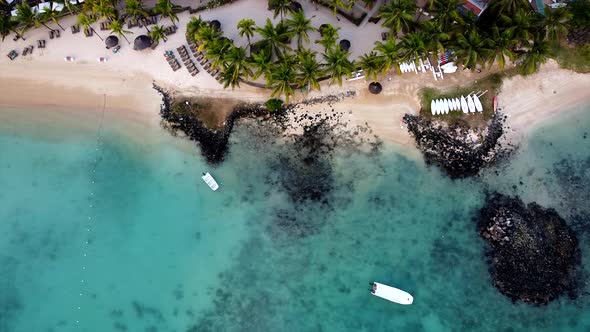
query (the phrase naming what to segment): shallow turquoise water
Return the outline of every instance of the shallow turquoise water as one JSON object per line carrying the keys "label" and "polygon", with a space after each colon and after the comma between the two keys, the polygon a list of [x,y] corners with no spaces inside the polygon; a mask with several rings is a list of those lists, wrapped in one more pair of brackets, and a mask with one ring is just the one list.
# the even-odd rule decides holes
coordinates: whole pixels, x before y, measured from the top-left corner
{"label": "shallow turquoise water", "polygon": [[[588,190],[589,174],[590,144],[583,137],[590,124],[589,112],[574,112],[536,130],[510,161],[486,172],[482,178],[452,182],[436,169],[408,157],[394,146],[385,146],[379,153],[371,155],[341,150],[329,162],[334,181],[326,203],[293,204],[276,181],[285,170],[277,166],[276,159],[290,152],[288,145],[257,142],[245,127],[237,127],[226,163],[211,171],[221,183],[222,190],[213,194],[198,177],[208,167],[189,144],[154,127],[133,127],[133,134],[121,134],[127,121],[106,113],[102,134],[96,139],[101,114],[58,113],[51,117],[33,117],[31,112],[7,110],[0,113],[0,299],[0,331],[414,331],[515,331],[519,330],[584,331],[590,329],[589,301],[586,296],[573,300],[565,298],[541,308],[512,303],[491,287],[481,241],[471,218],[483,202],[485,189],[520,194],[525,201],[536,200],[573,220],[589,212]],[[400,287],[414,294],[414,306],[398,306],[371,296],[367,290],[370,281],[379,281]],[[584,263],[588,266],[588,235],[580,234]],[[574,185],[563,179],[564,170],[577,176]]]}

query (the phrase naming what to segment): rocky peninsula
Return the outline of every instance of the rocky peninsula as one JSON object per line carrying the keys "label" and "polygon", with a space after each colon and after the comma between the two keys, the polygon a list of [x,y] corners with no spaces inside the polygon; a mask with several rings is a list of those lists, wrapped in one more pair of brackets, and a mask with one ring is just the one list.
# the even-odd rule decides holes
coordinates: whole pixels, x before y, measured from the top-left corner
{"label": "rocky peninsula", "polygon": [[573,297],[577,284],[577,269],[580,264],[580,250],[576,236],[555,210],[543,208],[534,202],[526,205],[519,199],[494,193],[488,196],[486,203],[477,216],[477,226],[480,234],[487,242],[486,256],[489,258],[490,272],[494,286],[503,294],[515,301],[520,300],[531,304],[544,305],[566,293]]}
{"label": "rocky peninsula", "polygon": [[486,128],[482,130],[476,128],[472,128],[465,123],[449,125],[441,121],[433,120],[420,116],[406,114],[403,119],[411,135],[415,138],[416,146],[422,153],[426,162],[440,167],[452,178],[462,178],[477,175],[480,169],[494,162],[502,155],[510,149],[504,147],[498,142],[504,131],[505,115],[496,112]]}

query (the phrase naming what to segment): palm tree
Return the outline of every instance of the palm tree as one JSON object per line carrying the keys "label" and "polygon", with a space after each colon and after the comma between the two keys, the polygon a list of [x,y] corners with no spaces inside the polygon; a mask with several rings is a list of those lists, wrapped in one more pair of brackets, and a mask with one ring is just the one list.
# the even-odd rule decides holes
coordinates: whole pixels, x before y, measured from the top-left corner
{"label": "palm tree", "polygon": [[551,7],[545,6],[545,18],[541,21],[541,25],[545,28],[546,34],[549,39],[553,41],[557,41],[562,37],[567,34],[569,25],[568,23],[573,16],[571,13],[564,8],[559,8],[552,12]]}
{"label": "palm tree", "polygon": [[198,30],[202,27],[206,25],[204,21],[202,20],[200,16],[197,18],[192,16],[190,20],[187,24],[187,29],[186,33],[187,39],[191,40],[192,41],[196,41],[196,38]]}
{"label": "palm tree", "polygon": [[272,88],[271,97],[279,97],[284,94],[285,98],[285,103],[289,103],[289,98],[294,95],[294,87],[296,80],[296,74],[295,70],[293,66],[287,63],[280,61],[280,62],[273,64],[267,76],[267,86]]}
{"label": "palm tree", "polygon": [[207,47],[208,43],[211,43],[217,40],[222,36],[221,32],[210,26],[206,24],[199,28],[194,37],[196,42],[200,44],[198,49],[201,51]]}
{"label": "palm tree", "polygon": [[58,20],[59,12],[51,8],[53,7],[46,7],[43,12],[43,13],[40,14],[44,20],[50,20],[52,21],[62,29],[62,32],[66,30],[60,25]]}
{"label": "palm tree", "polygon": [[440,24],[442,31],[449,32],[456,29],[456,28],[465,24],[465,21],[463,17],[457,9],[459,7],[463,4],[464,0],[435,0],[433,3],[433,9],[436,14],[435,20]]}
{"label": "palm tree", "polygon": [[92,3],[92,12],[97,14],[97,15],[102,18],[106,18],[109,22],[110,21],[114,20],[117,16],[117,12],[115,8],[111,2],[107,0],[97,0],[93,2]]}
{"label": "palm tree", "polygon": [[149,33],[150,36],[154,42],[154,43],[158,43],[161,39],[162,40],[166,43],[167,39],[165,32],[164,26],[160,26],[156,25],[157,26],[153,27]]}
{"label": "palm tree", "polygon": [[333,9],[333,15],[336,16],[337,14],[338,8],[343,8],[347,10],[350,10],[353,6],[355,2],[355,0],[328,0],[324,2]]}
{"label": "palm tree", "polygon": [[224,59],[226,63],[224,70],[223,78],[224,88],[231,86],[232,88],[239,87],[239,83],[244,77],[248,77],[252,76],[252,72],[250,68],[250,64],[248,63],[246,53],[246,49],[242,47],[231,47],[227,53]]}
{"label": "palm tree", "polygon": [[531,74],[535,72],[539,69],[540,65],[546,62],[548,58],[550,51],[550,47],[548,42],[540,38],[538,35],[534,40],[534,41],[530,50],[521,55],[522,62],[521,65],[521,73],[526,75]]}
{"label": "palm tree", "polygon": [[415,22],[416,8],[415,1],[411,0],[393,0],[386,4],[382,5],[379,11],[379,16],[384,20],[382,24],[385,27],[389,28],[392,34],[396,35],[400,32],[409,32],[413,26]]}
{"label": "palm tree", "polygon": [[205,57],[211,61],[212,68],[218,68],[223,66],[225,62],[225,57],[228,52],[232,48],[232,44],[226,39],[217,39],[208,43],[207,42]]}
{"label": "palm tree", "polygon": [[398,44],[396,39],[389,37],[385,43],[380,42],[376,42],[374,50],[378,52],[381,59],[380,61],[382,64],[382,72],[385,73],[389,71],[392,66],[398,74],[401,74],[400,63],[402,61],[401,54],[401,48],[400,44]]}
{"label": "palm tree", "polygon": [[257,26],[256,30],[261,36],[263,38],[260,43],[261,43],[262,48],[266,48],[270,54],[276,54],[278,58],[282,58],[282,54],[281,50],[289,49],[287,43],[290,37],[290,32],[285,25],[278,23],[275,28],[272,23],[268,17],[265,26],[261,28]]}
{"label": "palm tree", "polygon": [[487,61],[493,56],[494,52],[490,47],[491,42],[488,38],[483,38],[476,29],[472,29],[466,36],[462,34],[458,35],[455,50],[455,55],[458,61],[473,71],[475,70],[477,64],[484,66]]}
{"label": "palm tree", "polygon": [[[491,45],[495,53],[494,57],[496,60],[500,69],[505,69],[506,59],[514,60],[516,56],[513,52],[513,49],[516,45],[517,41],[513,38],[512,34],[509,30],[505,30],[501,31],[497,26],[493,26],[491,30],[492,34]],[[492,64],[493,60],[489,63]]]}
{"label": "palm tree", "polygon": [[533,39],[534,19],[532,14],[529,10],[519,9],[509,17],[503,16],[501,18],[502,21],[507,22],[507,28],[514,37],[515,38],[520,41],[520,45],[521,47],[529,45],[529,40]]}
{"label": "palm tree", "polygon": [[261,49],[259,52],[252,54],[251,63],[250,61],[251,67],[256,68],[256,72],[252,75],[252,79],[256,79],[263,75],[267,75],[270,70],[272,65],[271,58],[271,54],[265,49]]}
{"label": "palm tree", "polygon": [[421,30],[424,35],[428,37],[425,42],[426,50],[431,52],[440,54],[444,53],[445,48],[443,43],[449,40],[450,38],[449,34],[442,29],[442,25],[438,22],[433,20],[423,23]]}
{"label": "palm tree", "polygon": [[11,19],[11,17],[4,16],[0,16],[0,36],[2,37],[2,41],[4,41],[5,37],[9,35],[10,33],[11,32],[15,32],[18,36],[18,32],[15,31],[17,23],[17,22]]}
{"label": "palm tree", "polygon": [[406,61],[411,61],[416,62],[426,54],[426,48],[425,41],[428,38],[422,33],[411,33],[406,35],[402,38],[400,42],[400,46],[403,51],[402,58]]}
{"label": "palm tree", "polygon": [[290,13],[292,18],[287,20],[287,24],[292,30],[293,34],[297,36],[297,41],[298,49],[302,49],[302,42],[304,41],[308,44],[310,40],[309,38],[308,31],[315,31],[316,29],[311,26],[311,20],[316,16],[314,15],[308,20],[302,10],[298,10],[300,11]]}
{"label": "palm tree", "polygon": [[291,7],[290,7],[292,0],[269,0],[268,2],[269,6],[269,9],[274,11],[274,18],[275,18],[280,15],[281,22],[283,20],[283,16],[288,14],[288,13],[292,11]]}
{"label": "palm tree", "polygon": [[[149,14],[145,8],[140,0],[127,0],[125,6],[125,12],[127,16],[127,17],[132,18],[136,20],[139,20],[144,19],[149,17]],[[149,33],[149,30],[146,24],[145,26]]]}
{"label": "palm tree", "polygon": [[176,27],[175,22],[176,21],[177,23],[178,19],[178,18],[175,12],[176,10],[179,6],[174,5],[170,0],[158,0],[154,8],[153,9],[154,12],[159,14],[164,17],[169,17],[173,25]]}
{"label": "palm tree", "polygon": [[331,79],[330,84],[337,82],[340,87],[342,84],[342,77],[349,75],[356,69],[354,63],[348,59],[350,52],[342,50],[340,47],[333,47],[328,49],[323,55],[323,59],[325,60],[325,64],[326,72],[331,75]]}
{"label": "palm tree", "polygon": [[117,34],[117,35],[121,37],[122,36],[130,45],[130,42],[125,35],[127,32],[127,34],[131,33],[132,34],[133,32],[125,30],[124,29],[124,23],[117,19],[115,20],[114,20],[110,23],[109,28],[111,29],[111,33]]}
{"label": "palm tree", "polygon": [[96,20],[95,18],[90,16],[83,12],[79,14],[78,13],[77,20],[79,25],[83,27],[85,32],[91,31],[99,37],[99,39],[103,40],[103,38],[92,28],[91,24],[95,22]]}
{"label": "palm tree", "polygon": [[320,91],[319,78],[323,76],[323,71],[321,67],[321,64],[316,61],[316,52],[311,51],[307,50],[300,50],[297,55],[298,59],[298,69],[299,73],[298,82],[298,86],[303,88],[304,87],[309,91],[314,89]]}
{"label": "palm tree", "polygon": [[334,46],[339,37],[338,31],[341,27],[335,27],[329,24],[328,24],[321,28],[321,33],[322,39],[318,40],[316,40],[316,43],[321,45],[324,46],[324,51]]}
{"label": "palm tree", "polygon": [[358,63],[365,73],[365,75],[374,81],[378,80],[377,76],[382,70],[384,64],[382,59],[375,51],[371,51],[369,54],[365,54],[360,57]]}
{"label": "palm tree", "polygon": [[[15,17],[15,21],[20,25],[20,29],[18,34],[22,36],[26,30],[38,25],[41,23],[36,16],[29,5],[25,2],[16,5],[17,14]],[[50,30],[51,30],[48,26],[44,26]]]}
{"label": "palm tree", "polygon": [[492,2],[492,8],[499,14],[503,14],[510,15],[515,12],[519,9],[529,9],[530,6],[527,0],[496,0]]}
{"label": "palm tree", "polygon": [[239,31],[239,36],[242,37],[246,37],[248,42],[248,46],[250,46],[250,38],[254,36],[256,25],[255,21],[251,19],[242,19],[238,22],[237,27]]}

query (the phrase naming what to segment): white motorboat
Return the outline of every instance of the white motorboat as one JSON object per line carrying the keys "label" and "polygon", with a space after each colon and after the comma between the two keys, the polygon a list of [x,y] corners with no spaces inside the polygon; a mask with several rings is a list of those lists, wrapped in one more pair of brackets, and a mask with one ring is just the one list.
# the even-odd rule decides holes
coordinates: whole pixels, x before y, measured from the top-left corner
{"label": "white motorboat", "polygon": [[219,186],[213,177],[207,172],[208,173],[203,173],[202,179],[203,179],[205,183],[209,186],[211,190],[216,191],[219,187]]}
{"label": "white motorboat", "polygon": [[435,115],[435,108],[436,104],[434,98],[431,102],[431,111],[432,115]]}
{"label": "white motorboat", "polygon": [[460,99],[461,104],[461,108],[464,114],[465,112],[465,114],[469,113],[469,110],[467,102],[464,96],[461,96],[461,101]]}
{"label": "white motorboat", "polygon": [[478,96],[474,94],[473,99],[475,107],[478,112],[483,112],[483,107],[481,102]]}
{"label": "white motorboat", "polygon": [[404,305],[409,305],[413,303],[413,296],[408,293],[404,291],[390,286],[375,282],[369,284],[372,286],[371,294],[396,303]]}
{"label": "white motorboat", "polygon": [[474,113],[476,112],[475,105],[473,100],[470,94],[469,96],[468,94],[467,99],[467,103],[469,110],[469,112]]}

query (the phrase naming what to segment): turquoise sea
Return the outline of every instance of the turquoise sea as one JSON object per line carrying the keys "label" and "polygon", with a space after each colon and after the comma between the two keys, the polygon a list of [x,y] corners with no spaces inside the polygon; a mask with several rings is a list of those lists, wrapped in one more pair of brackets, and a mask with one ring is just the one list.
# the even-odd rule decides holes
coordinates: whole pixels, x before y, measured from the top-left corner
{"label": "turquoise sea", "polygon": [[[247,125],[237,125],[226,161],[216,168],[208,167],[193,145],[154,126],[139,124],[109,112],[79,112],[64,110],[33,110],[0,108],[0,332],[138,331],[142,332],[257,331],[590,331],[590,298],[586,295],[574,300],[564,297],[542,308],[511,302],[492,287],[483,253],[484,243],[477,233],[472,217],[483,202],[485,190],[498,190],[557,209],[579,232],[584,274],[590,272],[588,220],[590,213],[590,108],[573,111],[549,121],[530,134],[514,156],[475,179],[454,181],[397,146],[385,145],[376,153],[367,154],[342,148],[326,159],[319,180],[327,182],[325,202],[295,202],[289,198],[278,179],[290,179],[305,172],[277,164],[295,148],[255,136]],[[368,282],[385,282],[414,294],[414,305],[399,306],[369,295]],[[221,191],[211,192],[199,178],[202,171],[207,169],[220,181]],[[302,174],[306,182],[315,174]]]}

